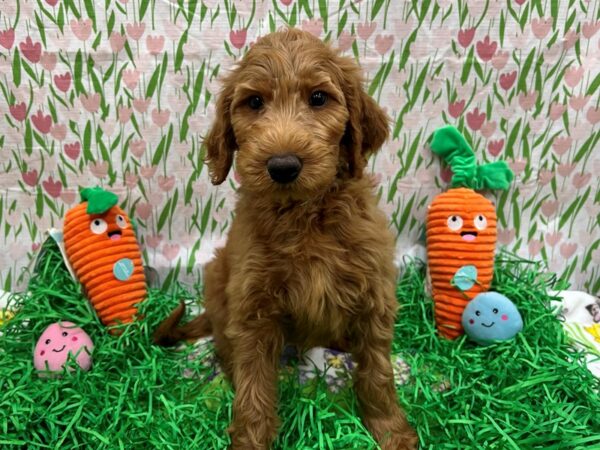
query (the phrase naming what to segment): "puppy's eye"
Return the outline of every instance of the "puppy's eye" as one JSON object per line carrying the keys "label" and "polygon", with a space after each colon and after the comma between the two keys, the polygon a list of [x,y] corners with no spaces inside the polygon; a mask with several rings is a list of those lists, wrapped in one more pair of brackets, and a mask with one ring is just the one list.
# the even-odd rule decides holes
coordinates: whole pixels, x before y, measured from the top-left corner
{"label": "puppy's eye", "polygon": [[475,312],[476,316],[480,316],[481,314],[482,313],[478,310]]}
{"label": "puppy's eye", "polygon": [[262,108],[264,104],[262,97],[258,96],[253,96],[249,97],[247,102],[249,107],[254,110],[258,110]]}
{"label": "puppy's eye", "polygon": [[327,101],[328,97],[326,93],[322,91],[316,91],[311,94],[309,101],[310,106],[317,107],[323,106]]}
{"label": "puppy's eye", "polygon": [[494,308],[493,311],[494,314],[496,314],[500,311],[496,308]]}

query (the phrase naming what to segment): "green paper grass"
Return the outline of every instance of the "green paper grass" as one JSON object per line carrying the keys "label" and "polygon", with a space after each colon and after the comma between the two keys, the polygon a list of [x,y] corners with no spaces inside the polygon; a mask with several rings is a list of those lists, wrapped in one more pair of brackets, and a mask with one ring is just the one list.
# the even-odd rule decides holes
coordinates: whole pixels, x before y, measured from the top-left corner
{"label": "green paper grass", "polygon": [[[182,298],[192,302],[196,296],[180,288],[169,294],[150,289],[148,300],[140,307],[145,320],[127,326],[121,337],[109,336],[64,268],[57,248],[50,246],[32,280],[28,296],[13,296],[10,306],[20,312],[4,326],[0,344],[0,448],[122,449],[153,448],[225,449],[229,442],[226,431],[231,415],[232,389],[220,378],[210,381],[211,369],[202,365],[201,358],[187,361],[192,348],[177,352],[151,345],[151,331]],[[583,355],[569,348],[560,324],[548,309],[547,281],[537,265],[511,260],[498,260],[495,285],[519,306],[525,322],[524,332],[514,341],[480,348],[462,338],[453,342],[438,339],[433,325],[432,301],[424,295],[424,265],[410,262],[398,286],[398,297],[404,305],[396,326],[395,349],[412,367],[409,381],[397,393],[420,437],[423,448],[442,449],[500,448],[505,449],[556,449],[597,448],[600,444],[600,410],[599,383],[583,366]],[[331,395],[323,378],[308,387],[298,384],[296,368],[289,367],[281,372],[279,413],[283,421],[275,449],[372,449],[377,447],[360,422],[356,401],[350,389]],[[96,346],[92,371],[64,373],[61,379],[39,379],[33,368],[32,349],[44,328],[56,320],[71,320],[88,331]],[[197,379],[187,379],[180,376],[185,369],[194,373]]]}

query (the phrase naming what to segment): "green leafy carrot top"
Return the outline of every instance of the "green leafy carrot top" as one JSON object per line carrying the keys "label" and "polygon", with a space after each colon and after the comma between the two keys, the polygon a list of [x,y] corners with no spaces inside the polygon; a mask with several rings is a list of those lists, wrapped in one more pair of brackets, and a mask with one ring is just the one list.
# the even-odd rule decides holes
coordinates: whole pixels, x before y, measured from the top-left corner
{"label": "green leafy carrot top", "polygon": [[452,188],[464,187],[476,190],[487,190],[507,189],[514,178],[513,172],[505,161],[498,161],[481,165],[477,164],[474,152],[460,132],[454,126],[448,125],[435,131],[430,145],[433,152],[444,159],[451,167],[453,174],[451,184]]}
{"label": "green leafy carrot top", "polygon": [[87,214],[103,214],[118,203],[118,196],[111,192],[105,190],[99,187],[95,187],[91,188],[84,188],[81,192],[82,201],[87,201],[88,203],[86,210]]}

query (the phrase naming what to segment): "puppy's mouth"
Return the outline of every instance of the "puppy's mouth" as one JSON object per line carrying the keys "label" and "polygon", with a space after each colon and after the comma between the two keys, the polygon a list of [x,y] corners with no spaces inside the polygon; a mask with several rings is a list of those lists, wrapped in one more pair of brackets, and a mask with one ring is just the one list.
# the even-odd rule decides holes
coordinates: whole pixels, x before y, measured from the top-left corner
{"label": "puppy's mouth", "polygon": [[62,352],[66,347],[66,345],[63,345],[62,349],[61,347],[60,350],[53,349],[52,351],[58,353]]}
{"label": "puppy's mouth", "polygon": [[469,242],[471,242],[475,240],[478,234],[477,232],[468,231],[464,231],[460,233],[463,240]]}
{"label": "puppy's mouth", "polygon": [[495,323],[495,322],[490,323],[492,324],[487,324],[482,322],[481,325],[487,328],[491,328]]}

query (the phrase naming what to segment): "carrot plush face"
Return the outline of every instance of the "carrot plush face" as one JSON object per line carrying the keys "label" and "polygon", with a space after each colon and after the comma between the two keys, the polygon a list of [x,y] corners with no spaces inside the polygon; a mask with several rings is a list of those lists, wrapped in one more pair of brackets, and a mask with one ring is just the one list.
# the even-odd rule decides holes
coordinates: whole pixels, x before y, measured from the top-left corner
{"label": "carrot plush face", "polygon": [[432,233],[432,242],[443,236],[443,242],[450,248],[472,251],[495,242],[496,238],[496,215],[495,208],[489,200],[469,189],[463,188],[457,188],[437,196],[430,206],[428,226]]}
{"label": "carrot plush face", "polygon": [[65,218],[63,233],[66,253],[75,273],[82,284],[87,295],[103,323],[108,326],[131,322],[137,312],[136,304],[141,302],[146,297],[146,283],[141,254],[131,222],[124,211],[116,205],[117,201],[116,195],[98,188],[82,190],[84,202],[68,211]]}
{"label": "carrot plush face", "polygon": [[79,213],[87,215],[87,231],[86,228],[86,217],[82,218],[73,231],[79,233],[80,242],[74,244],[76,247],[83,248],[89,245],[98,244],[112,245],[113,244],[118,245],[121,238],[126,238],[135,237],[131,223],[124,212],[117,206],[113,207],[103,214],[96,214],[90,215],[86,213],[84,205],[80,205],[81,207]]}
{"label": "carrot plush face", "polygon": [[512,173],[504,163],[495,163],[478,167],[475,163],[474,154],[457,130],[452,127],[445,127],[435,133],[431,146],[434,152],[443,156],[449,161],[455,172],[452,182],[453,188],[435,197],[429,208],[426,226],[428,265],[434,301],[436,325],[441,336],[452,339],[462,334],[462,314],[468,302],[478,294],[489,289],[493,276],[494,256],[497,234],[497,218],[494,206],[490,200],[478,193],[473,189],[496,188],[506,188],[512,179]]}

